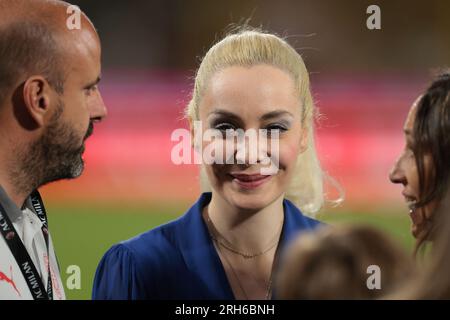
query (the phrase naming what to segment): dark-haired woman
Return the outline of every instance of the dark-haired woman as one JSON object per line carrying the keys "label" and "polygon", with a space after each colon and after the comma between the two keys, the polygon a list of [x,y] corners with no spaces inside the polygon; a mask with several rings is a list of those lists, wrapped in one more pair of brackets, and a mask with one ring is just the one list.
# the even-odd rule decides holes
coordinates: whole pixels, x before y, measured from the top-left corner
{"label": "dark-haired woman", "polygon": [[427,241],[434,241],[435,231],[439,225],[436,221],[435,212],[440,205],[445,195],[450,174],[450,73],[444,73],[437,77],[423,94],[419,96],[411,108],[407,117],[404,128],[406,143],[404,150],[395,164],[390,175],[392,183],[400,183],[404,187],[402,193],[409,207],[412,224],[412,233],[417,240],[415,253]]}

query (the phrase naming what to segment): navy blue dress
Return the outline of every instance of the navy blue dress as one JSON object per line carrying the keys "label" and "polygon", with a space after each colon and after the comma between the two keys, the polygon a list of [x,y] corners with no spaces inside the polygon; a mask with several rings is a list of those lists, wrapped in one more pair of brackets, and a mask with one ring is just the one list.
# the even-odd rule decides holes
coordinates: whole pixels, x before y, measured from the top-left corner
{"label": "navy blue dress", "polygon": [[[223,267],[202,217],[202,209],[211,201],[211,193],[203,193],[197,202],[182,216],[176,220],[151,230],[131,239],[113,246],[102,258],[96,272],[93,289],[93,299],[235,299]],[[279,248],[281,252],[288,242],[301,231],[313,229],[320,225],[318,221],[304,216],[294,204],[285,199],[283,203],[284,211],[284,223]]]}

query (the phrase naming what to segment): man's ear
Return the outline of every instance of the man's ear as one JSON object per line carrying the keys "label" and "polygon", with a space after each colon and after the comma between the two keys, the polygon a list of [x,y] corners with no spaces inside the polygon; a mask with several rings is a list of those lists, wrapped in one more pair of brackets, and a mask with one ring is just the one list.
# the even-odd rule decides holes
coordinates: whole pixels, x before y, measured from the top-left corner
{"label": "man's ear", "polygon": [[50,86],[47,80],[41,76],[33,76],[28,78],[25,82],[23,86],[23,93],[24,105],[30,116],[39,126],[44,126],[46,117],[50,114],[50,95],[51,93]]}

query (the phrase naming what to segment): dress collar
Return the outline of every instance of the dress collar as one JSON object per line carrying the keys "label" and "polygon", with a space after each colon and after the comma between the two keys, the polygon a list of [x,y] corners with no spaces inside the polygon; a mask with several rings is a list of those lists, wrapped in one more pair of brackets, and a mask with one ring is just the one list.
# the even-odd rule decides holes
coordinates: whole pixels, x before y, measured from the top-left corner
{"label": "dress collar", "polygon": [[[188,268],[198,276],[207,288],[209,293],[209,299],[234,299],[234,295],[228,281],[225,271],[209,234],[208,229],[202,217],[202,210],[211,200],[212,193],[208,192],[202,194],[198,200],[186,213],[181,219],[179,234],[181,251]],[[293,203],[286,199],[283,200],[284,216],[284,222],[279,247],[278,256],[282,255],[287,243],[302,229],[311,229],[310,225],[313,220],[305,217]]]}

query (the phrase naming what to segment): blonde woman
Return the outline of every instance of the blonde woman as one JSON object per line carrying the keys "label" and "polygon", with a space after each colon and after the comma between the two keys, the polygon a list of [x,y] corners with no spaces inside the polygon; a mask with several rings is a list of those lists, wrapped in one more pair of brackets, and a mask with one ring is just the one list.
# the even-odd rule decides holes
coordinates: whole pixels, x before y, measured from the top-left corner
{"label": "blonde woman", "polygon": [[[194,134],[195,122],[200,121],[203,132],[211,129],[223,134],[251,130],[269,130],[271,142],[265,153],[277,162],[277,172],[262,174],[265,163],[261,152],[257,152],[256,161],[251,162],[246,152],[241,152],[237,143],[233,144],[232,162],[203,164],[201,170],[203,192],[198,200],[181,218],[114,246],[105,254],[97,270],[93,291],[93,299],[272,299],[272,278],[278,256],[292,237],[300,232],[316,228],[321,223],[303,214],[312,215],[320,209],[323,203],[322,174],[315,150],[313,125],[315,112],[310,89],[308,73],[301,57],[287,42],[275,35],[256,30],[244,30],[227,36],[211,48],[204,57],[196,75],[192,98],[186,110]],[[193,143],[195,149],[205,149],[212,143],[206,139]],[[271,147],[277,144],[276,154]]]}

